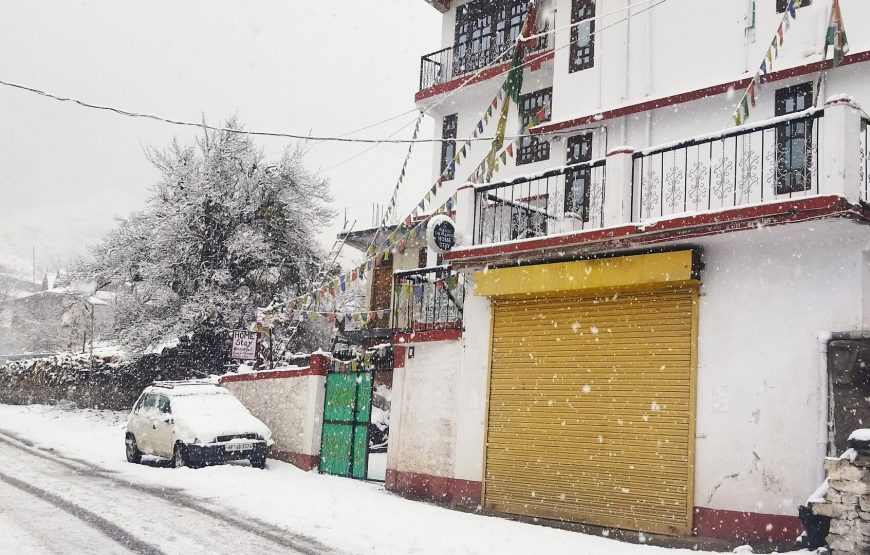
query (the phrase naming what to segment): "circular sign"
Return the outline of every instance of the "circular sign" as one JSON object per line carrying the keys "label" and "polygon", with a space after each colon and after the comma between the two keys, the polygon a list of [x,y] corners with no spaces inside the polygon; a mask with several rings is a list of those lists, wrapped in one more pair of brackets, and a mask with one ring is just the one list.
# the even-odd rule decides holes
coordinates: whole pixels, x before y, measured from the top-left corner
{"label": "circular sign", "polygon": [[429,246],[437,253],[447,252],[453,249],[456,245],[456,227],[454,222],[447,216],[436,216],[430,220],[427,229],[427,237]]}

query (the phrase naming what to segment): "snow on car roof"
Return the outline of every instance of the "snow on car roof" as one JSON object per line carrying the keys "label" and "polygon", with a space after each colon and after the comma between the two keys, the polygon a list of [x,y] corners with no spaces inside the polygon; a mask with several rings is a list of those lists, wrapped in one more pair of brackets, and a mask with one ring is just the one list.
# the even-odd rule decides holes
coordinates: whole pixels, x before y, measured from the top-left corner
{"label": "snow on car roof", "polygon": [[229,391],[212,383],[206,382],[156,382],[145,390],[147,391],[158,391],[168,396],[212,395],[231,395]]}

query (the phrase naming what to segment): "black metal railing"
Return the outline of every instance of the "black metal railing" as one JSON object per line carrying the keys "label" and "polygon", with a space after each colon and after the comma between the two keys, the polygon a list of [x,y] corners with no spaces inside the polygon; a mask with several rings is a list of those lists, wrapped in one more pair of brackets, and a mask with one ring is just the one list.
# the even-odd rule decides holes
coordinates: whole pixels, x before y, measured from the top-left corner
{"label": "black metal railing", "polygon": [[636,222],[688,212],[706,211],[814,195],[819,194],[820,122],[824,111],[815,111],[786,116],[758,127],[740,128],[712,137],[699,138],[639,152],[634,155],[632,177],[632,221]]}
{"label": "black metal railing", "polygon": [[474,244],[484,244],[519,240],[573,231],[603,227],[605,187],[605,159],[571,165],[535,176],[523,177],[510,181],[476,187]]}
{"label": "black metal railing", "polygon": [[861,202],[868,203],[870,198],[870,152],[868,152],[868,127],[870,127],[870,118],[862,117],[861,122],[859,142],[858,175],[859,173],[859,197]]}
{"label": "black metal railing", "polygon": [[400,330],[410,330],[417,331],[443,329],[461,329],[463,320],[464,286],[459,275],[451,271],[447,266],[432,267],[394,273],[393,313],[392,328]]}
{"label": "black metal railing", "polygon": [[[509,44],[502,41],[490,40],[486,42],[476,42],[469,44],[460,44],[445,48],[421,57],[420,80],[420,90],[424,90],[450,81],[484,68],[491,64],[506,63],[510,62],[515,47],[513,40]],[[549,35],[545,35],[539,38],[536,46],[527,46],[524,50],[526,56],[531,55],[551,49],[552,42]]]}

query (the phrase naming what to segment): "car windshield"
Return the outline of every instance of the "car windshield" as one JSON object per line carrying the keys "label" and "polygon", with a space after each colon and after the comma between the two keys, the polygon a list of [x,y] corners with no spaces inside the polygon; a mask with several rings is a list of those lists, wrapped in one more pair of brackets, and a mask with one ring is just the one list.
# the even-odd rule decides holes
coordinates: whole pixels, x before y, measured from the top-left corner
{"label": "car windshield", "polygon": [[223,393],[216,394],[205,394],[177,396],[172,398],[173,411],[177,414],[194,414],[216,416],[242,412],[247,412],[243,405],[232,395]]}

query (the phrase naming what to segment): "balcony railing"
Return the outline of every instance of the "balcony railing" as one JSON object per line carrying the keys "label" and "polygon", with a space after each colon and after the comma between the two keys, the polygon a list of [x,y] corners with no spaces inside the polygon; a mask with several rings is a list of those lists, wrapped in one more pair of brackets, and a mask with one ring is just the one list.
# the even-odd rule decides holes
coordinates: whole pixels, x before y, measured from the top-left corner
{"label": "balcony railing", "polygon": [[824,112],[817,112],[782,118],[775,122],[750,129],[739,128],[716,137],[694,139],[667,146],[639,152],[634,155],[632,178],[632,221],[637,222],[681,213],[707,211],[815,195],[819,193],[820,121]]}
{"label": "balcony railing", "polygon": [[[498,60],[508,64],[514,51],[513,42],[509,43],[497,40],[456,45],[439,50],[421,57],[420,82],[420,90],[424,90],[450,81],[484,68]],[[539,38],[537,46],[524,48],[526,55],[542,52],[551,48],[550,34]]]}
{"label": "balcony railing", "polygon": [[603,227],[604,205],[605,159],[581,163],[551,171],[535,176],[518,178],[512,181],[476,187],[476,206],[474,240],[475,245],[518,240],[580,230]]}
{"label": "balcony railing", "polygon": [[463,318],[464,288],[458,275],[445,266],[439,266],[395,273],[394,279],[393,316],[392,325],[393,329],[418,331],[442,329],[461,329]]}

